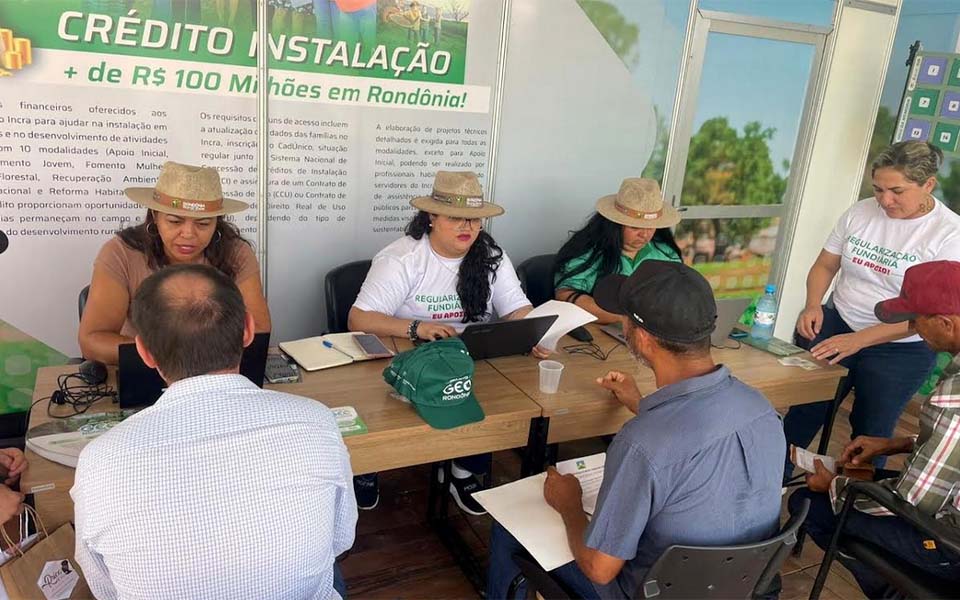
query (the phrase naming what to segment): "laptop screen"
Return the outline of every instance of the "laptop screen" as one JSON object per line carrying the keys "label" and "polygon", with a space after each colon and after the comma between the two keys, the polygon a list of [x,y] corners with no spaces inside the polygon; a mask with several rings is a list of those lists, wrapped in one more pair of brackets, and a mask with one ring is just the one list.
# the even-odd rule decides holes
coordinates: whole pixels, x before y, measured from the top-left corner
{"label": "laptop screen", "polygon": [[[119,361],[117,378],[119,403],[121,408],[152,405],[162,394],[167,385],[154,368],[148,367],[142,360],[133,343],[119,345]],[[239,372],[259,387],[263,387],[266,358],[268,352],[270,332],[256,334],[251,344],[243,351]]]}

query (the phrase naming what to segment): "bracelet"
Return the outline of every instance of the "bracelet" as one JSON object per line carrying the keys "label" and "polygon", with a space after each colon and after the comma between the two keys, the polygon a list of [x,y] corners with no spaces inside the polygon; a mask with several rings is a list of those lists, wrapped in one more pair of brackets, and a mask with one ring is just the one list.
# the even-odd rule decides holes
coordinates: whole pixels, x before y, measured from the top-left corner
{"label": "bracelet", "polygon": [[411,341],[416,341],[420,339],[417,333],[418,326],[421,322],[420,320],[413,320],[409,324],[407,332],[408,336]]}

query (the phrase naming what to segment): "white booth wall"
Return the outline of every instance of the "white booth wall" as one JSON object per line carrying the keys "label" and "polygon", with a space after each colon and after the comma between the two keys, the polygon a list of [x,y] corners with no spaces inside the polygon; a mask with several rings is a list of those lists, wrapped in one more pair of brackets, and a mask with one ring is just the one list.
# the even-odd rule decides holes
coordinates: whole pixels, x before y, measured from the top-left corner
{"label": "white booth wall", "polygon": [[[325,121],[317,130],[346,124],[345,152],[324,151],[340,159],[348,192],[341,221],[298,221],[294,209],[267,209],[276,220],[289,210],[292,222],[267,221],[267,247],[258,249],[266,260],[267,283],[274,324],[274,342],[319,333],[325,326],[321,279],[327,270],[344,261],[368,258],[401,233],[398,225],[373,230],[375,150],[378,124],[397,123],[422,130],[462,127],[478,132],[453,136],[497,145],[471,166],[480,172],[492,197],[508,210],[492,224],[492,232],[516,264],[533,255],[556,251],[567,235],[589,216],[598,197],[615,191],[621,179],[643,173],[672,112],[689,4],[672,0],[620,2],[626,24],[635,26],[638,41],[628,56],[619,56],[576,0],[473,0],[466,64],[462,89],[472,94],[469,110],[441,111],[270,101],[272,141],[283,141],[278,132],[295,129],[294,118]],[[829,224],[855,199],[854,191],[872,126],[865,116],[878,99],[897,18],[868,9],[846,7],[837,29],[813,158],[796,218],[796,235],[784,245],[785,285],[778,334],[783,335],[796,313],[806,271]],[[46,236],[14,244],[0,259],[0,319],[66,354],[76,356],[76,295],[88,281],[95,252],[110,236],[107,229],[85,238]],[[199,148],[200,111],[216,111],[248,116],[256,114],[253,98],[131,90],[109,94],[64,83],[56,61],[62,50],[41,50],[33,69],[0,81],[0,104],[15,113],[23,96],[52,103],[126,103],[163,122],[171,132],[167,158],[207,163]],[[406,218],[407,198],[430,188],[432,165],[403,175],[378,177],[382,181],[402,181],[407,186],[388,203]],[[272,194],[306,185],[311,175],[272,174],[270,205],[290,202]],[[115,172],[111,188],[121,189],[124,175],[157,176],[152,165],[138,172]],[[228,191],[248,197],[253,182],[233,176]],[[90,50],[75,53],[88,67],[105,58]],[[243,220],[247,235],[256,236],[258,220]],[[126,207],[116,212],[134,217],[143,211]],[[1,124],[0,134],[22,128]],[[16,211],[0,208],[0,216],[16,216]],[[220,162],[233,167],[238,161],[230,157]],[[270,161],[268,168],[285,167],[282,162]],[[233,137],[248,139],[247,132],[234,132]],[[248,173],[250,160],[239,161]],[[283,183],[298,177],[304,184]],[[84,203],[104,200],[91,195]]]}

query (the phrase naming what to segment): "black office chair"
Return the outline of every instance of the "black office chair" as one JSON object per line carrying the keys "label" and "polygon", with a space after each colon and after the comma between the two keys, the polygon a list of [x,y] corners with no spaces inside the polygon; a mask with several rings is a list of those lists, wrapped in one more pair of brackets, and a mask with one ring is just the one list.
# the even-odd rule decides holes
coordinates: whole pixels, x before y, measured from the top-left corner
{"label": "black office chair", "polygon": [[357,297],[371,265],[371,260],[364,260],[347,263],[337,267],[327,273],[324,285],[327,315],[327,333],[336,333],[349,331],[347,323],[349,311]]}
{"label": "black office chair", "polygon": [[[796,541],[797,532],[810,510],[808,499],[797,515],[792,516],[775,537],[756,543],[722,547],[695,547],[674,545],[668,548],[644,575],[634,594],[634,599],[656,598],[661,599],[718,599],[753,598],[765,596]],[[527,581],[527,598],[533,598],[536,593],[549,600],[575,598],[564,586],[527,556],[515,555],[514,558],[522,572],[511,584],[507,598],[513,598],[519,585]]]}
{"label": "black office chair", "polygon": [[532,305],[536,307],[554,298],[555,292],[553,281],[553,272],[556,254],[546,254],[532,257],[522,262],[516,269],[521,285]]}
{"label": "black office chair", "polygon": [[79,319],[81,319],[86,305],[89,293],[90,288],[89,284],[80,291],[78,298],[78,307]]}
{"label": "black office chair", "polygon": [[876,482],[858,481],[848,484],[846,498],[834,536],[825,555],[810,595],[811,600],[818,600],[832,563],[839,552],[863,563],[908,598],[945,599],[956,599],[960,590],[960,580],[947,581],[933,576],[900,559],[882,547],[856,538],[854,530],[844,531],[848,516],[857,498],[864,496],[871,498],[916,528],[942,549],[948,549],[960,555],[960,534],[955,527],[941,522],[931,516],[920,513],[915,507]]}

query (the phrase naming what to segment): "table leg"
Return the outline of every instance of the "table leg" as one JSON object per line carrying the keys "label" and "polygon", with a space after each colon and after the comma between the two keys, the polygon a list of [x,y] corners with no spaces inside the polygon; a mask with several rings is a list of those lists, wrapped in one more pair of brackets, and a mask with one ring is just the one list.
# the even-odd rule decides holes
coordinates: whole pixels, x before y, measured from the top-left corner
{"label": "table leg", "polygon": [[538,417],[531,420],[528,438],[528,442],[524,452],[521,467],[521,477],[525,477],[542,472],[545,468],[547,448],[547,441],[549,429],[549,417]]}
{"label": "table leg", "polygon": [[[845,376],[840,378],[825,421],[821,431],[821,438],[818,447],[817,454],[826,455],[828,449],[828,445],[832,434],[832,430],[839,407],[852,388],[852,383],[849,383],[849,377]],[[802,525],[797,534],[797,539],[792,552],[794,556],[800,556],[803,550],[806,534]]]}
{"label": "table leg", "polygon": [[819,454],[826,455],[835,419],[839,408],[845,398],[852,389],[852,383],[849,383],[849,377],[845,376],[840,378],[837,388],[821,432],[821,436],[817,452]]}
{"label": "table leg", "polygon": [[[485,597],[485,574],[482,568],[481,561],[475,556],[470,547],[451,523],[449,517],[449,509],[450,495],[447,490],[452,477],[452,460],[448,460],[433,465],[431,472],[432,479],[429,491],[427,520],[434,532],[456,561],[464,575],[481,597]],[[439,476],[442,472],[443,483],[439,483]]]}

